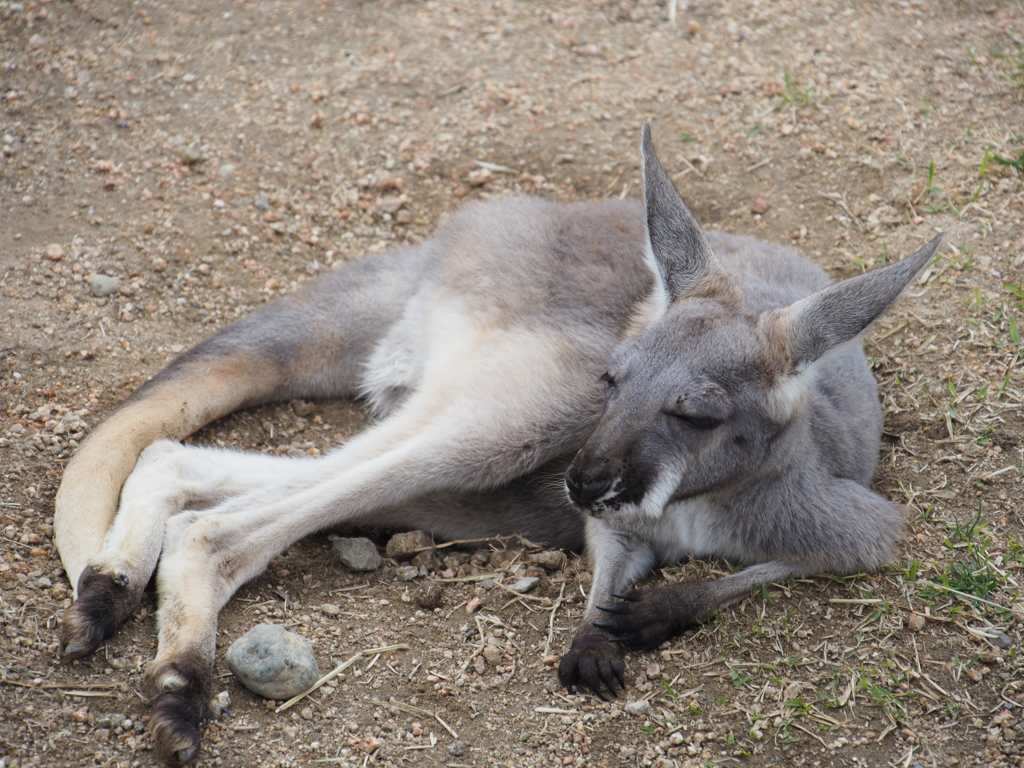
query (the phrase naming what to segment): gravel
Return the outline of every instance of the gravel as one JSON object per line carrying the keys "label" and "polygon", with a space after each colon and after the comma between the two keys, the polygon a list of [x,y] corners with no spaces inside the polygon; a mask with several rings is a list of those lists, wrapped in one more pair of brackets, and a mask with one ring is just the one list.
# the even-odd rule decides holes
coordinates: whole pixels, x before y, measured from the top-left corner
{"label": "gravel", "polygon": [[[625,700],[650,703],[645,714],[558,688],[555,669],[582,614],[591,574],[580,559],[517,544],[495,553],[440,549],[401,559],[421,575],[402,582],[393,566],[359,573],[340,568],[324,535],[293,545],[222,610],[215,680],[232,695],[231,717],[204,726],[200,766],[385,765],[733,765],[1021,766],[1020,553],[1024,463],[1019,294],[1024,262],[1020,0],[999,3],[837,2],[831,0],[679,3],[676,27],[668,23],[666,1],[339,3],[88,3],[0,3],[0,659],[0,760],[7,765],[154,765],[138,681],[156,643],[150,604],[95,656],[68,664],[56,658],[58,624],[71,592],[52,545],[52,501],[64,464],[95,423],[171,359],[216,328],[364,253],[421,242],[444,216],[467,200],[526,193],[561,202],[637,196],[637,125],[651,117],[661,158],[703,223],[795,246],[840,278],[906,254],[941,230],[948,236],[939,260],[865,338],[887,418],[876,489],[908,507],[908,531],[893,568],[840,581],[828,575],[768,588],[658,651],[628,656]],[[408,648],[363,657],[293,711],[277,714],[225,673],[223,653],[234,638],[267,621],[302,633],[328,668],[366,650],[397,643]],[[358,405],[273,404],[230,416],[193,437],[196,442],[282,455],[315,456],[329,450],[369,421]],[[672,580],[717,577],[739,563],[692,561],[657,575]],[[540,580],[527,595],[503,589],[527,576]],[[92,293],[93,275],[117,280],[103,297]],[[927,617],[919,632],[906,627],[914,614]],[[443,594],[424,600],[428,578]],[[387,534],[361,530],[382,548]]]}

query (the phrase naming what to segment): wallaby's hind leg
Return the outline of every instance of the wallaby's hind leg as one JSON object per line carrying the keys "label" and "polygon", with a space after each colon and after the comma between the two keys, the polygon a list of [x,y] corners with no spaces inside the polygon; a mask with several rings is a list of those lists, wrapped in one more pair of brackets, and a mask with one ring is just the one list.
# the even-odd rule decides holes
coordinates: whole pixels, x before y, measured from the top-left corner
{"label": "wallaby's hind leg", "polygon": [[182,355],[143,386],[99,425],[68,464],[55,503],[55,538],[67,575],[76,591],[76,601],[63,617],[62,648],[71,657],[91,653],[133,613],[159,558],[162,522],[156,522],[142,533],[136,525],[135,551],[120,552],[115,562],[97,559],[116,511],[122,484],[135,466],[139,452],[159,438],[181,439],[204,425],[239,408],[277,400],[355,395],[363,367],[375,345],[400,316],[419,283],[432,255],[425,245],[358,262],[324,277],[289,298],[266,307],[225,328]]}
{"label": "wallaby's hind leg", "polygon": [[[271,486],[233,498],[204,513],[199,513],[161,560],[158,575],[160,641],[156,659],[148,666],[143,685],[155,700],[150,725],[155,744],[166,761],[189,760],[199,743],[199,724],[209,700],[218,612],[241,584],[261,573],[272,558],[303,536],[335,525],[369,523],[389,527],[418,527],[498,536],[521,522],[525,529],[539,528],[538,519],[567,519],[558,543],[578,541],[578,522],[568,515],[566,501],[540,501],[537,511],[514,504],[494,507],[458,503],[447,509],[422,501],[433,494],[486,498],[488,493],[570,453],[590,424],[584,413],[559,407],[570,394],[595,388],[591,373],[583,366],[558,366],[551,363],[573,353],[568,341],[535,333],[481,350],[476,343],[453,359],[445,360],[397,412],[334,453],[311,464],[304,475],[280,489]],[[501,404],[515,400],[520,407],[508,410]],[[352,464],[349,452],[356,451],[361,460]]]}
{"label": "wallaby's hind leg", "polygon": [[[132,473],[123,486],[120,506],[105,540],[103,549],[86,569],[80,580],[80,599],[65,617],[65,654],[73,659],[84,655],[119,627],[119,618],[129,615],[136,607],[145,583],[142,574],[149,573],[160,555],[165,521],[186,507],[202,508],[275,479],[283,482],[304,460],[187,446],[171,440],[158,440],[143,450]],[[99,596],[105,596],[110,602],[100,603]],[[71,630],[78,627],[77,637]]]}

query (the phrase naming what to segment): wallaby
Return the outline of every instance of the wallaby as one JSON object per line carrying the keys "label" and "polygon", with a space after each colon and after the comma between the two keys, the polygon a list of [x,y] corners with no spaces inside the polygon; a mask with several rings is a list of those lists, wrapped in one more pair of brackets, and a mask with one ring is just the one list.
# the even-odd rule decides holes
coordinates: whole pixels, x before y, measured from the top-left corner
{"label": "wallaby", "polygon": [[[888,306],[938,248],[939,238],[908,259],[830,287],[823,271],[791,251],[742,237],[702,232],[657,162],[646,123],[642,133],[644,204],[617,202],[559,205],[525,197],[468,205],[424,244],[359,260],[225,328],[176,359],[103,420],[69,464],[55,502],[56,543],[77,596],[62,624],[62,651],[72,659],[93,652],[133,613],[154,570],[157,576],[159,648],[143,679],[154,708],[149,725],[159,754],[172,765],[192,759],[199,746],[199,723],[210,705],[218,612],[240,585],[262,572],[272,558],[305,535],[341,524],[427,529],[443,539],[523,534],[561,548],[586,545],[596,570],[583,623],[558,672],[564,685],[614,693],[623,680],[622,646],[652,648],[758,585],[796,575],[875,568],[889,560],[902,525],[900,509],[867,489],[879,448],[882,411],[857,335]],[[297,459],[183,445],[173,441],[236,409],[279,399],[362,396],[379,420],[324,458]],[[675,561],[689,554],[726,557],[752,566],[720,581],[618,593],[660,560]]]}

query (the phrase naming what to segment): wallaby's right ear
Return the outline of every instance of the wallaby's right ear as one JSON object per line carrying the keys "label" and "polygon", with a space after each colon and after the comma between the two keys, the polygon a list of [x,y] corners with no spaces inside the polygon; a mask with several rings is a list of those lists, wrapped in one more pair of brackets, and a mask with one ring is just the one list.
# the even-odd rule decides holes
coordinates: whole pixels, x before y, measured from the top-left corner
{"label": "wallaby's right ear", "polygon": [[831,349],[855,337],[890,306],[914,277],[932,258],[941,244],[944,236],[940,235],[915,254],[897,263],[873,270],[830,286],[787,307],[766,313],[762,320],[769,336],[779,347],[778,362],[789,371],[811,364]]}
{"label": "wallaby's right ear", "polygon": [[721,268],[698,223],[679,195],[655,155],[649,123],[645,121],[642,126],[641,147],[643,195],[648,243],[646,261],[663,289],[666,305]]}

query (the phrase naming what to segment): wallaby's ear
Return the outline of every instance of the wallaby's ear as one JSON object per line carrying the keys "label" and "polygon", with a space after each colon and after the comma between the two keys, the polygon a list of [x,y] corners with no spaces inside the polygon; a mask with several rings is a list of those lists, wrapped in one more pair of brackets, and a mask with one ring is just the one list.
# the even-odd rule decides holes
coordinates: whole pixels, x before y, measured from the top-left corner
{"label": "wallaby's ear", "polygon": [[642,126],[641,143],[641,154],[643,174],[643,196],[648,240],[646,258],[649,266],[663,289],[667,304],[687,292],[690,288],[721,269],[701,229],[693,215],[683,202],[655,155],[649,123],[645,121]]}
{"label": "wallaby's ear", "polygon": [[770,338],[778,345],[779,362],[790,371],[811,364],[831,349],[855,337],[890,306],[914,277],[931,259],[941,245],[944,235],[939,235],[915,254],[897,263],[876,269],[833,285],[784,308],[767,313],[763,319]]}

